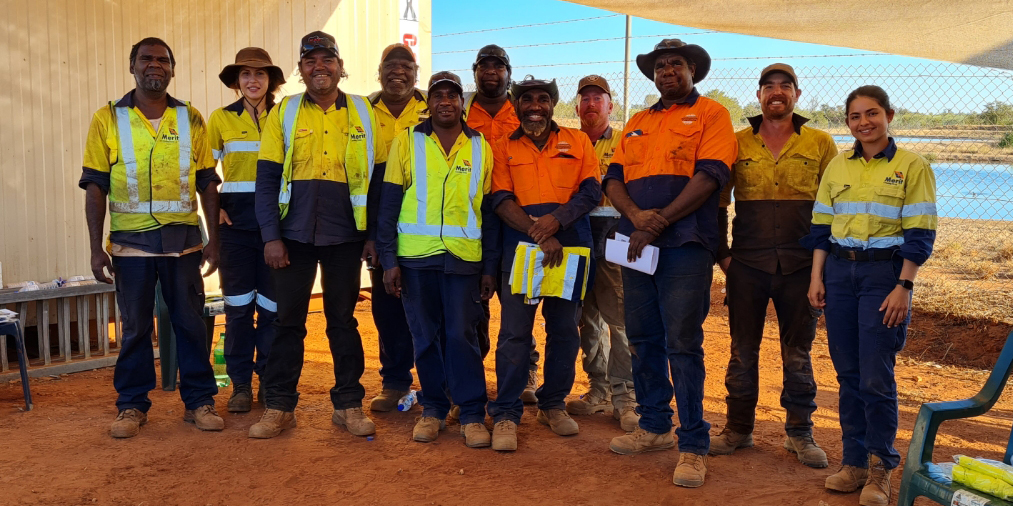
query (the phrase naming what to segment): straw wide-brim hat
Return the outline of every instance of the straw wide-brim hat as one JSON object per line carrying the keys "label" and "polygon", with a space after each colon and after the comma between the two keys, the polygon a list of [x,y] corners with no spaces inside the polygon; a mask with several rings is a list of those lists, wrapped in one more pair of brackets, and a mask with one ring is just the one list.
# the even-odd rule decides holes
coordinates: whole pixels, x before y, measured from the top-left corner
{"label": "straw wide-brim hat", "polygon": [[240,70],[244,67],[262,68],[266,70],[268,74],[277,79],[281,83],[285,83],[285,77],[283,72],[280,67],[275,66],[266,50],[255,47],[249,47],[241,50],[236,54],[235,63],[225,66],[219,75],[220,80],[229,88],[238,88],[237,80]]}

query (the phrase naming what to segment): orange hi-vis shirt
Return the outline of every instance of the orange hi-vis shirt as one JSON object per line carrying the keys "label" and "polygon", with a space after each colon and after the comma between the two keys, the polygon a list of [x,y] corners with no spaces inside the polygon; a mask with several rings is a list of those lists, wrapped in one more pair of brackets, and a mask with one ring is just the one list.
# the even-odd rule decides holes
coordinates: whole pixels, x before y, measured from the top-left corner
{"label": "orange hi-vis shirt", "polygon": [[[601,194],[599,162],[594,147],[586,134],[577,129],[560,127],[553,121],[550,125],[551,131],[543,149],[539,150],[530,138],[519,128],[493,145],[494,166],[492,174],[492,194],[491,205],[494,210],[507,200],[514,200],[530,216],[539,217],[551,214],[560,222],[560,229],[554,236],[564,246],[593,246],[588,213],[600,202]],[[526,233],[503,225],[503,271],[508,272],[512,264],[514,251],[519,241],[534,242]]]}
{"label": "orange hi-vis shirt", "polygon": [[467,96],[464,111],[464,119],[469,127],[482,133],[490,144],[494,146],[499,139],[509,136],[520,127],[520,122],[516,114],[512,99],[509,95],[507,100],[501,107],[495,116],[491,116],[480,104],[475,103],[475,93],[473,92]]}

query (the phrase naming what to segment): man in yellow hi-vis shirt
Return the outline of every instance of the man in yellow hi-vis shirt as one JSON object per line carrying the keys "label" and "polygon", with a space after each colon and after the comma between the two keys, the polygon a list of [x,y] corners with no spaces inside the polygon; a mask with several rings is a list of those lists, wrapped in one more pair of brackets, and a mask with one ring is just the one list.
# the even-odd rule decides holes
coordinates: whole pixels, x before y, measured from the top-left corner
{"label": "man in yellow hi-vis shirt", "polygon": [[461,431],[469,447],[489,447],[491,440],[485,421],[486,386],[477,326],[483,316],[481,301],[489,299],[493,292],[498,258],[496,221],[491,219],[487,196],[491,189],[492,149],[481,134],[462,122],[463,89],[458,75],[441,71],[430,78],[429,89],[432,118],[402,132],[394,139],[381,193],[377,242],[388,293],[401,299],[409,319],[414,345],[416,366],[422,388],[423,413],[413,431],[413,440],[426,443],[435,440],[452,406],[448,393],[460,408]]}
{"label": "man in yellow hi-vis shirt", "polygon": [[[177,341],[180,378],[180,393],[186,407],[184,421],[195,423],[201,430],[221,430],[225,424],[215,411],[214,399],[217,389],[208,356],[203,317],[204,293],[200,267],[208,263],[207,277],[218,268],[218,179],[208,143],[204,119],[189,103],[170,97],[166,90],[175,70],[175,59],[166,42],[152,37],[143,39],[131,48],[129,69],[137,84],[134,90],[96,111],[87,136],[80,188],[86,190],[86,214],[90,237],[92,270],[97,280],[111,283],[104,270],[115,272],[117,300],[123,315],[123,339],[113,378],[119,413],[109,432],[114,438],[134,437],[145,422],[151,403],[146,394],[156,386],[152,341],[156,281],[160,283]],[[201,194],[209,241],[203,252],[197,212],[197,192]],[[110,214],[109,258],[102,241],[107,197]]]}
{"label": "man in yellow hi-vis shirt", "polygon": [[370,184],[382,173],[387,154],[376,130],[376,117],[366,97],[342,93],[337,84],[345,75],[334,37],[322,32],[313,32],[301,39],[299,69],[307,92],[284,98],[270,113],[262,131],[256,185],[255,209],[265,247],[265,260],[272,269],[278,305],[276,333],[264,376],[267,409],[260,422],[250,427],[250,438],[271,438],[296,425],[294,411],[299,395],[296,390],[303,362],[306,317],[318,264],[321,270],[327,333],[334,365],[335,385],[329,392],[334,409],[332,421],[359,436],[371,435],[376,429],[361,407],[365,391],[359,380],[364,370],[363,349],[354,314],[360,286],[361,259],[375,257],[373,242],[367,239],[367,218],[375,222],[375,215],[367,215],[367,195]]}

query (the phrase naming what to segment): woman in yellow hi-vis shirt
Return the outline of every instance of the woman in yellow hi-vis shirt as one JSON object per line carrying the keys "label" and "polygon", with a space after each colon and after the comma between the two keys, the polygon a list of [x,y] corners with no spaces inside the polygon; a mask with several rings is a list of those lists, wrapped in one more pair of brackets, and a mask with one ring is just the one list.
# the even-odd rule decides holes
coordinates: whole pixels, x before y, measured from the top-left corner
{"label": "woman in yellow hi-vis shirt", "polygon": [[[221,284],[225,300],[226,328],[225,355],[227,373],[234,384],[228,407],[229,412],[249,412],[252,406],[252,373],[262,374],[273,338],[273,325],[277,309],[270,273],[264,258],[264,247],[254,209],[255,184],[261,125],[274,104],[274,95],[285,81],[283,71],[273,64],[266,50],[251,47],[239,50],[234,64],[226,65],[219,75],[222,82],[240,95],[239,100],[212,113],[209,120],[209,139],[215,159],[221,162],[224,182],[221,188],[220,228],[222,248]],[[258,316],[254,327],[255,311]]]}
{"label": "woman in yellow hi-vis shirt", "polygon": [[825,309],[829,349],[840,387],[839,413],[843,442],[842,469],[826,479],[826,488],[850,493],[863,486],[860,505],[888,505],[891,500],[890,472],[899,465],[900,457],[894,446],[898,423],[897,393],[894,371],[896,353],[904,346],[909,321],[913,283],[919,267],[931,254],[937,226],[935,179],[931,167],[920,155],[898,147],[887,132],[894,115],[886,92],[877,86],[863,86],[850,93],[846,101],[846,121],[856,141],[852,150],[843,151],[829,163],[818,190],[810,234],[801,242],[814,251],[809,301],[813,307]]}

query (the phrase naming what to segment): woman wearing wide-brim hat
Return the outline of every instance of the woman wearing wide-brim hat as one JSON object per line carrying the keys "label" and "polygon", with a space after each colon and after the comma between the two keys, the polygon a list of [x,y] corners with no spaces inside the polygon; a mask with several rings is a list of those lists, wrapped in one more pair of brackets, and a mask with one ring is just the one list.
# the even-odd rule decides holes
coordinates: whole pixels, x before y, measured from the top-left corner
{"label": "woman wearing wide-brim hat", "polygon": [[[248,412],[252,406],[252,375],[263,373],[273,336],[272,325],[276,317],[277,308],[269,270],[264,259],[264,248],[254,210],[255,185],[261,126],[274,104],[274,95],[285,81],[283,70],[273,64],[268,53],[261,48],[249,47],[239,51],[233,64],[226,65],[219,75],[222,82],[240,95],[239,100],[213,112],[208,121],[209,140],[215,159],[221,162],[224,182],[220,190],[221,196],[220,234],[221,240],[221,266],[219,270],[225,302],[226,328],[225,355],[227,372],[234,385],[228,404],[229,412]],[[258,399],[263,403],[263,396],[258,394]]]}

